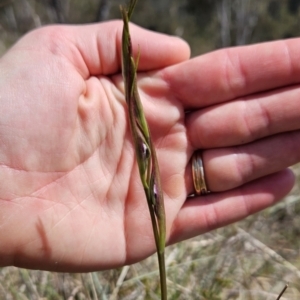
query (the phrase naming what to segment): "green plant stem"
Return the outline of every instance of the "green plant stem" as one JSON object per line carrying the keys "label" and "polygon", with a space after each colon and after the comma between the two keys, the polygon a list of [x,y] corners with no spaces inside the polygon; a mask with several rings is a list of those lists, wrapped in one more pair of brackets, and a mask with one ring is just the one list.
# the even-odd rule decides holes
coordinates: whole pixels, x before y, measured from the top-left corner
{"label": "green plant stem", "polygon": [[141,181],[144,189],[151,218],[158,258],[160,278],[161,294],[161,300],[167,300],[167,289],[164,251],[165,253],[166,225],[163,192],[161,184],[159,168],[157,160],[155,148],[152,141],[144,113],[142,104],[139,95],[137,85],[137,72],[139,57],[135,60],[132,55],[132,47],[129,29],[129,20],[131,16],[137,0],[131,0],[127,10],[121,7],[123,22],[122,47],[122,72],[124,80],[125,90],[125,96],[128,109],[130,127],[134,145]]}
{"label": "green plant stem", "polygon": [[153,210],[149,202],[146,203],[148,203],[151,219],[153,227],[153,229],[155,240],[157,250],[157,254],[159,267],[160,283],[161,295],[161,300],[167,300],[167,287],[166,276],[165,259],[165,255],[164,246],[161,250],[160,247],[160,240],[159,233],[158,231],[156,218]]}
{"label": "green plant stem", "polygon": [[165,259],[165,255],[164,250],[162,253],[158,251],[157,252],[159,264],[160,279],[161,295],[161,299],[163,300],[167,300],[167,283],[166,278]]}

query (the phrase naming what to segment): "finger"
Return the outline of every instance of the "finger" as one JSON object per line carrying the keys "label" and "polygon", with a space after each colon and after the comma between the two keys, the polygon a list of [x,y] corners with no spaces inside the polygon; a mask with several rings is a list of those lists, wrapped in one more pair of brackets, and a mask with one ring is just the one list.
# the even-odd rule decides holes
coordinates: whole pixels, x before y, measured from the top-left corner
{"label": "finger", "polygon": [[[56,55],[63,55],[72,63],[85,79],[91,75],[111,75],[121,70],[121,53],[122,33],[123,23],[120,21],[111,21],[97,24],[80,26],[50,26],[34,31],[22,41],[33,45],[40,44]],[[153,70],[181,62],[189,58],[190,52],[189,47],[186,42],[179,38],[153,32],[139,27],[130,23],[130,30],[132,38],[134,55],[136,56],[140,48],[141,54],[139,64],[139,70]]]}
{"label": "finger", "polygon": [[189,114],[186,119],[186,126],[190,141],[193,147],[198,148],[203,148],[222,147],[247,143],[257,139],[282,132],[296,130],[300,129],[299,106],[300,108],[300,85],[290,87],[262,94],[257,94],[253,96],[232,101],[206,108]]}
{"label": "finger", "polygon": [[223,193],[209,194],[204,197],[200,197],[189,200],[183,206],[173,224],[169,243],[175,243],[204,233],[219,227],[221,227],[237,221],[266,208],[273,205],[287,195],[292,188],[295,180],[294,174],[289,170],[285,170],[280,172],[250,183],[240,188]]}
{"label": "finger", "polygon": [[219,50],[190,60],[164,70],[161,76],[165,79],[174,95],[183,102],[187,109],[198,108],[222,102],[239,97],[263,91],[298,83],[300,82],[300,74],[299,53],[300,39],[291,39],[287,40],[265,43],[255,45],[238,47]]}
{"label": "finger", "polygon": [[[278,135],[241,146],[207,150],[202,153],[206,182],[209,190],[216,192],[224,191],[232,189],[259,178],[277,172],[295,164],[300,161],[300,131],[296,131]],[[189,193],[194,191],[192,179],[192,175],[191,164],[187,167],[186,175]]]}

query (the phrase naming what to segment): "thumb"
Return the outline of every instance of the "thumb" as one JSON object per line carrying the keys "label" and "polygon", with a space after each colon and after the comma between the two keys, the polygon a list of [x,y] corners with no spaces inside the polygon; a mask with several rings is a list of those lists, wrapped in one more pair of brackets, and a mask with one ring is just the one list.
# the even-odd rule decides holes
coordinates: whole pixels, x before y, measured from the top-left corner
{"label": "thumb", "polygon": [[[77,70],[81,74],[83,78],[87,78],[92,75],[111,75],[121,70],[121,50],[123,22],[118,20],[89,25],[72,26],[68,25],[57,25],[45,27],[34,31],[29,34],[21,41],[18,44],[26,42],[26,48],[28,51],[28,45],[36,49],[37,45],[51,51],[54,55],[65,56]],[[148,71],[158,69],[178,63],[188,59],[190,55],[190,49],[186,42],[179,38],[149,31],[130,23],[130,28],[134,55],[136,56],[139,48],[141,52],[139,63],[139,70],[144,71]]]}

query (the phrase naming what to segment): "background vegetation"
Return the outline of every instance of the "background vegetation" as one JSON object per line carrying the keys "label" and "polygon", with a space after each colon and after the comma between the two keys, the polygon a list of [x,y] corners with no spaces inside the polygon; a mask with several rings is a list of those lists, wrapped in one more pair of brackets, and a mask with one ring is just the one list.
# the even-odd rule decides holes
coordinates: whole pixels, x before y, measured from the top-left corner
{"label": "background vegetation", "polygon": [[[294,167],[299,182],[290,195],[281,203],[243,221],[198,237],[171,247],[167,248],[168,283],[171,299],[275,299],[285,284],[289,281],[290,286],[282,299],[300,299],[300,219],[299,215],[300,209],[299,166]],[[168,0],[140,0],[133,18],[135,23],[150,29],[180,36],[187,40],[191,46],[193,56],[218,48],[300,36],[300,0]],[[156,257],[154,256],[141,263],[115,270],[85,274],[54,273],[43,271],[30,271],[12,267],[0,269],[0,299],[101,299],[105,300],[122,299],[159,299],[157,295],[159,290]],[[119,6],[126,0],[0,0],[0,56],[21,36],[30,30],[51,23],[84,23],[97,22],[120,17]]]}

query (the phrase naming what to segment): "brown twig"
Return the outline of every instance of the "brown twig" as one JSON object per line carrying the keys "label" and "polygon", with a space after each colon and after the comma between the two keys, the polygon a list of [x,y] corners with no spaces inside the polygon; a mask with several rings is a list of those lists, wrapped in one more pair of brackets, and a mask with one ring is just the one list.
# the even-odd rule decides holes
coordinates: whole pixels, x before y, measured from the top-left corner
{"label": "brown twig", "polygon": [[288,285],[287,283],[279,295],[276,300],[279,300],[284,293],[288,287]]}

